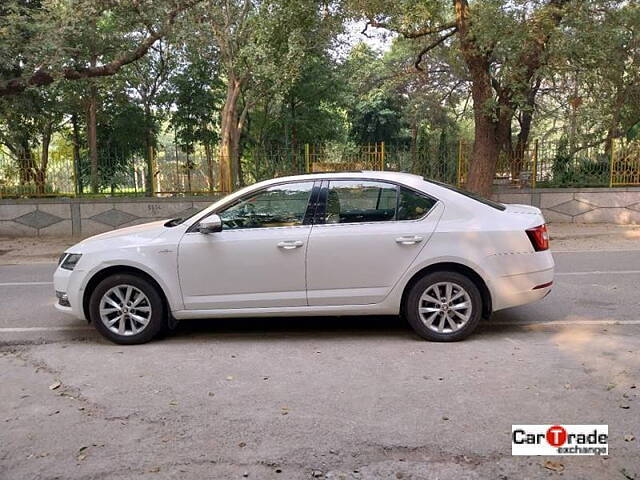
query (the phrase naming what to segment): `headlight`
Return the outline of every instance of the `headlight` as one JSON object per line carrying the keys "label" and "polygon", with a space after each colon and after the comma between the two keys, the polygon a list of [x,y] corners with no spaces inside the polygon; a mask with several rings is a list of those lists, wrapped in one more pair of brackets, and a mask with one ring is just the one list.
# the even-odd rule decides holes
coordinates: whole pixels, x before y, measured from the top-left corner
{"label": "headlight", "polygon": [[60,267],[61,268],[69,270],[73,270],[80,259],[82,255],[80,254],[74,254],[70,253],[68,254],[63,254],[61,262]]}

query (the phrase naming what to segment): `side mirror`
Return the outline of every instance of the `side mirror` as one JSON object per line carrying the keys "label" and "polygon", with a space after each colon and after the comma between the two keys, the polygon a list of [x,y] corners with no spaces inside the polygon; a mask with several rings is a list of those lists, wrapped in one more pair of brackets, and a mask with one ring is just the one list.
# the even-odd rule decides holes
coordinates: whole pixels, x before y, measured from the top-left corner
{"label": "side mirror", "polygon": [[211,214],[211,215],[202,220],[199,225],[199,233],[206,234],[213,233],[222,231],[222,221],[219,215],[215,214]]}

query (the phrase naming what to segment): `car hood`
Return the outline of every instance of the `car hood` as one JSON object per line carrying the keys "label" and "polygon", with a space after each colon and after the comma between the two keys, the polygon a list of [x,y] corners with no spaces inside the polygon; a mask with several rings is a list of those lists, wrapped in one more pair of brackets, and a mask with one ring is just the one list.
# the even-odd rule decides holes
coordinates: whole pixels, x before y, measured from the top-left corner
{"label": "car hood", "polygon": [[123,228],[107,232],[90,237],[80,242],[67,250],[76,253],[82,253],[85,251],[104,246],[106,243],[111,248],[115,248],[147,243],[162,234],[168,227],[163,226],[168,220],[162,220]]}

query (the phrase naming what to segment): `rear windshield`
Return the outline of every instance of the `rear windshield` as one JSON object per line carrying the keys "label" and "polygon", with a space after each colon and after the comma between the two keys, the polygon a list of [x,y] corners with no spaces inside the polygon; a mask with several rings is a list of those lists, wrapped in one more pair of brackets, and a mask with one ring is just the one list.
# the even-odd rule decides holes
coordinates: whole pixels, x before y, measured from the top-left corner
{"label": "rear windshield", "polygon": [[432,180],[427,180],[429,182],[456,192],[469,198],[486,205],[496,209],[502,211],[506,210],[506,205],[485,198],[477,194],[440,182]]}

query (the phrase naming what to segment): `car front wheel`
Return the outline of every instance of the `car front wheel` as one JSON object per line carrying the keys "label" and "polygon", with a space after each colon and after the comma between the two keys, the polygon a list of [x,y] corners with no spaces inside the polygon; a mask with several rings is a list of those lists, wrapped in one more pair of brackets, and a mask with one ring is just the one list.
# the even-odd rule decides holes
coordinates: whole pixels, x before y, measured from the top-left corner
{"label": "car front wheel", "polygon": [[104,337],[118,344],[141,344],[149,341],[162,331],[165,320],[165,315],[163,301],[155,286],[145,279],[131,274],[116,274],[106,278],[100,282],[91,294],[89,307],[91,319],[97,329]]}
{"label": "car front wheel", "polygon": [[404,311],[408,321],[414,330],[422,337],[428,340],[445,342],[462,340],[470,335],[476,328],[481,318],[482,312],[482,297],[475,283],[459,272],[440,271],[427,274],[413,285],[407,296]]}

